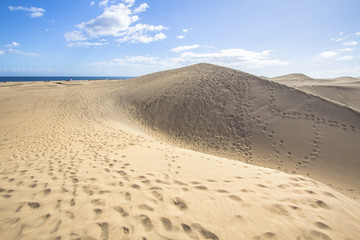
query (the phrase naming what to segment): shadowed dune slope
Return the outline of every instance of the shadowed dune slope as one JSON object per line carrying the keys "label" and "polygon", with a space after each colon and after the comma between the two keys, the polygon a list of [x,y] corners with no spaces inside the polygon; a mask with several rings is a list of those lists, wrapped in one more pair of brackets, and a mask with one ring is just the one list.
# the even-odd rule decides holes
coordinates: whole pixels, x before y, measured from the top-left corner
{"label": "shadowed dune slope", "polygon": [[147,131],[182,147],[239,160],[246,162],[278,169],[282,171],[306,175],[321,181],[354,198],[359,197],[360,187],[360,162],[359,158],[360,152],[358,145],[360,141],[360,116],[359,112],[350,108],[336,104],[327,100],[284,85],[235,70],[208,64],[198,64],[183,68],[151,74],[132,80],[133,87],[125,96],[133,114]]}

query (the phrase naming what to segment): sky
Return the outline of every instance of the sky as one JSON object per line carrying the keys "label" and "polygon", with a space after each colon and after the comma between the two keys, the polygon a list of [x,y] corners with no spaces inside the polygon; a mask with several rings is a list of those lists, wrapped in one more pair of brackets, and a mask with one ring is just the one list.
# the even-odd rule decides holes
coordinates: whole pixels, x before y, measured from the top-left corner
{"label": "sky", "polygon": [[225,66],[261,76],[273,77],[291,73],[303,73],[311,77],[322,78],[345,76],[360,77],[360,0],[225,0],[221,1],[209,0],[0,0],[0,76],[136,76],[203,62]]}

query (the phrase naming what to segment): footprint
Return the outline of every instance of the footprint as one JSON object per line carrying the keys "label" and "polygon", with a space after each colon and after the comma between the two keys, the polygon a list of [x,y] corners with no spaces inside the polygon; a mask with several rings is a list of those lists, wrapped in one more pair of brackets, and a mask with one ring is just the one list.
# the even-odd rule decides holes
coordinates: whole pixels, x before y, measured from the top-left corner
{"label": "footprint", "polygon": [[131,187],[137,189],[138,191],[141,187],[137,184],[132,184]]}
{"label": "footprint", "polygon": [[329,209],[329,207],[325,202],[321,200],[317,200],[316,203],[317,206],[321,208]]}
{"label": "footprint", "polygon": [[62,221],[60,220],[56,223],[55,227],[51,230],[51,233],[53,233],[57,232],[59,228],[62,223]]}
{"label": "footprint", "polygon": [[185,202],[180,198],[178,197],[173,200],[173,204],[177,206],[179,209],[183,211],[188,209],[188,208]]}
{"label": "footprint", "polygon": [[289,213],[283,205],[279,204],[273,204],[271,207],[270,211],[276,214],[281,215],[288,216],[289,214]]}
{"label": "footprint", "polygon": [[322,222],[316,222],[314,223],[318,228],[323,229],[331,229],[328,225]]}
{"label": "footprint", "polygon": [[235,195],[230,195],[229,197],[230,199],[238,202],[242,202],[243,200],[239,197]]}
{"label": "footprint", "polygon": [[91,202],[92,205],[97,206],[105,206],[105,201],[101,199],[92,199]]}
{"label": "footprint", "polygon": [[123,216],[121,217],[126,217],[130,215],[122,208],[123,207],[117,206],[113,208],[115,209],[114,210],[118,212]]}
{"label": "footprint", "polygon": [[20,212],[20,211],[23,206],[23,204],[19,206],[15,211],[16,212]]}
{"label": "footprint", "polygon": [[55,208],[59,209],[61,206],[61,202],[63,201],[59,199],[58,198],[57,203],[55,207]]}
{"label": "footprint", "polygon": [[129,228],[123,226],[123,230],[124,234],[129,234]]}
{"label": "footprint", "polygon": [[201,186],[203,185],[199,186],[195,186],[196,189],[203,190],[207,190],[209,189],[205,186]]}
{"label": "footprint", "polygon": [[103,240],[108,240],[109,236],[108,237],[109,228],[109,224],[108,222],[104,222],[102,223],[98,223],[99,227],[100,225],[101,231],[100,238]]}
{"label": "footprint", "polygon": [[98,208],[94,209],[94,211],[96,214],[97,215],[101,214],[103,210]]}
{"label": "footprint", "polygon": [[140,207],[139,208],[144,210],[153,211],[154,209],[146,204],[142,204],[138,206]]}
{"label": "footprint", "polygon": [[273,240],[277,239],[277,237],[275,233],[271,232],[267,232],[262,234],[260,235],[262,236],[255,236],[254,239],[265,239],[270,240],[275,239]]}
{"label": "footprint", "polygon": [[140,218],[139,216],[140,221],[143,225],[145,229],[145,230],[150,231],[153,227],[153,226],[152,222],[148,216],[144,215],[140,215]]}
{"label": "footprint", "polygon": [[160,219],[164,227],[167,231],[171,231],[172,229],[172,223],[169,219],[165,217],[161,217]]}
{"label": "footprint", "polygon": [[187,184],[177,180],[174,181],[175,184],[185,186],[189,186]]}
{"label": "footprint", "polygon": [[39,208],[40,206],[41,205],[37,202],[28,202],[28,206],[32,208]]}
{"label": "footprint", "polygon": [[155,197],[157,200],[162,201],[163,201],[163,197],[162,194],[156,191],[153,191],[152,193]]}
{"label": "footprint", "polygon": [[131,200],[131,194],[128,192],[126,192],[125,195],[125,199],[129,201]]}
{"label": "footprint", "polygon": [[191,225],[191,226],[195,228],[200,230],[201,235],[206,239],[219,240],[219,238],[213,233],[209,231],[200,225],[201,224],[196,223]]}
{"label": "footprint", "polygon": [[51,189],[48,188],[43,191],[44,192],[44,196],[49,195],[51,193]]}
{"label": "footprint", "polygon": [[75,217],[74,213],[69,211],[66,211],[66,216],[71,219],[74,219]]}
{"label": "footprint", "polygon": [[186,224],[181,224],[182,227],[185,232],[191,232],[192,231],[190,226],[189,226]]}
{"label": "footprint", "polygon": [[324,233],[318,231],[312,230],[311,231],[311,235],[313,235],[316,239],[331,240],[331,238],[327,235]]}
{"label": "footprint", "polygon": [[221,189],[217,190],[217,192],[222,193],[230,193],[226,190]]}

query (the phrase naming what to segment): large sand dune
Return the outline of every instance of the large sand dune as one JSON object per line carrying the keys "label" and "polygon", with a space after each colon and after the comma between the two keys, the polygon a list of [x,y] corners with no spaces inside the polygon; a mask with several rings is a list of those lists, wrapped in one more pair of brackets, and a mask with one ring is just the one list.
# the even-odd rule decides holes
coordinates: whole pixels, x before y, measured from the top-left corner
{"label": "large sand dune", "polygon": [[277,169],[287,172],[304,174],[333,186],[337,189],[355,198],[360,195],[360,147],[360,113],[356,110],[326,100],[289,87],[235,70],[207,64],[200,64],[180,69],[147,75],[133,81],[137,88],[126,96],[134,108],[134,114],[146,128],[154,129],[153,133],[179,146],[216,155],[223,156]]}
{"label": "large sand dune", "polygon": [[92,81],[29,83],[0,83],[0,239],[357,239],[360,234],[359,173],[358,146],[360,133],[359,113],[355,110],[293,88],[230,69],[206,64],[202,64],[122,81]]}

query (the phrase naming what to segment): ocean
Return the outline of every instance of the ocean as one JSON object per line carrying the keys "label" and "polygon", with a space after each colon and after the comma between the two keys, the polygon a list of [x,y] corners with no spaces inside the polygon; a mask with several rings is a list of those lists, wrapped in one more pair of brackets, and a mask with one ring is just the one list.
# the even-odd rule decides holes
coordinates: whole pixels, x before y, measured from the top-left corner
{"label": "ocean", "polygon": [[125,76],[119,77],[113,76],[109,77],[105,76],[100,77],[98,76],[78,76],[74,77],[70,76],[30,76],[32,77],[26,76],[0,76],[0,82],[23,82],[44,81],[60,81],[81,80],[102,80],[125,79],[134,78],[132,77],[123,77]]}

